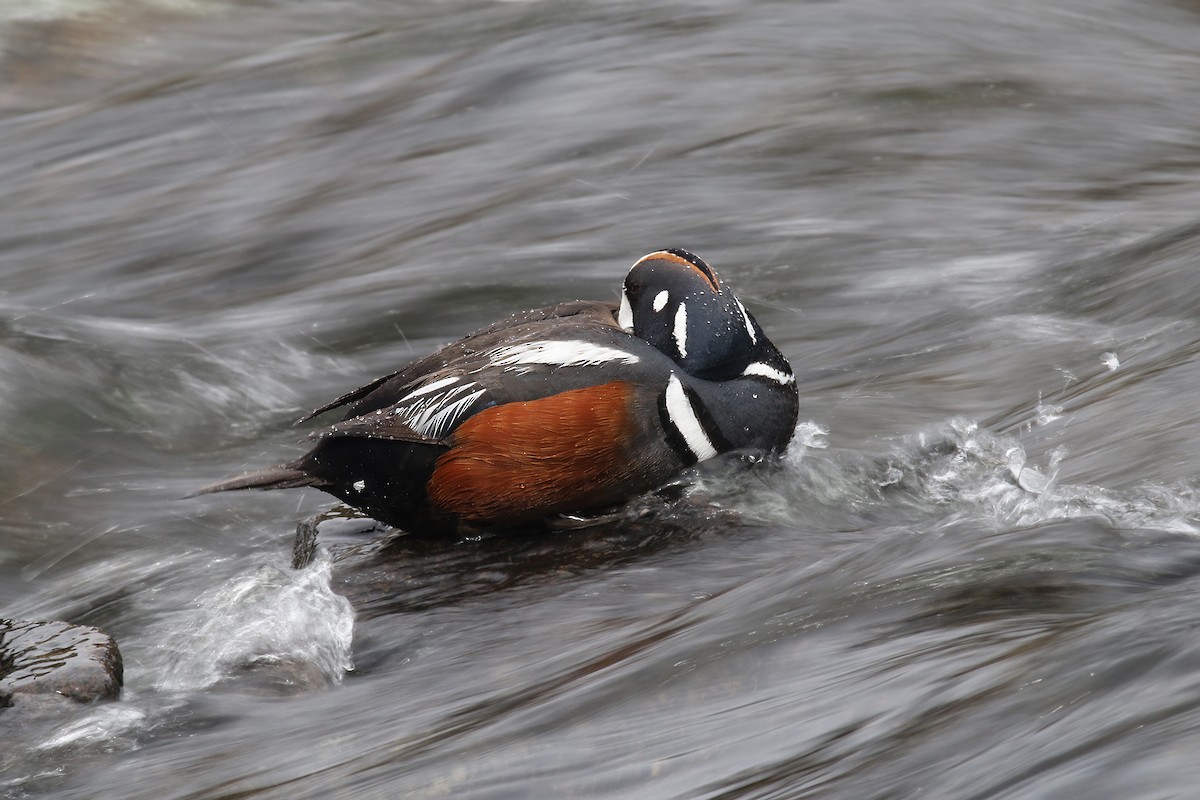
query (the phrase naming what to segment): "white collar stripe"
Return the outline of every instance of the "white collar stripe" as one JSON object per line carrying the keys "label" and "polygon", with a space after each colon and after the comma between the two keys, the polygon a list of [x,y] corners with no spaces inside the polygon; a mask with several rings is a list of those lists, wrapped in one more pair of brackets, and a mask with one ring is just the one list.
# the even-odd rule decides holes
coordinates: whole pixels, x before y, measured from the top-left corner
{"label": "white collar stripe", "polygon": [[715,457],[718,452],[706,433],[679,379],[673,373],[668,382],[665,394],[666,407],[669,419],[683,439],[685,444],[699,462]]}
{"label": "white collar stripe", "polygon": [[784,372],[767,364],[760,362],[751,362],[744,370],[742,375],[747,377],[754,376],[762,377],[776,382],[782,385],[789,385],[795,383],[795,378],[794,374]]}

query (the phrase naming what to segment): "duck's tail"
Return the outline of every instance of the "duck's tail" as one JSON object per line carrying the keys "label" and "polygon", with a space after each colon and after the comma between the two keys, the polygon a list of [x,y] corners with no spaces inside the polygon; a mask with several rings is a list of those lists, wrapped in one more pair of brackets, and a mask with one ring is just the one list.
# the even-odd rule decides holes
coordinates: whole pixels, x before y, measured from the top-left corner
{"label": "duck's tail", "polygon": [[190,493],[184,497],[192,497],[200,495],[225,491],[250,489],[261,490],[283,489],[315,486],[321,483],[319,479],[291,465],[279,465],[246,473],[204,486]]}

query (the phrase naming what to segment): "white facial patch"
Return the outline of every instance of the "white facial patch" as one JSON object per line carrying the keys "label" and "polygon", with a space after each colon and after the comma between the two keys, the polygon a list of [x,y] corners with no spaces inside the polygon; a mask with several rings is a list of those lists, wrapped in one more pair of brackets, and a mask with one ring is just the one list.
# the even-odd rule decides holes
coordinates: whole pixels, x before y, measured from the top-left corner
{"label": "white facial patch", "polygon": [[441,439],[477,399],[486,393],[486,389],[462,376],[452,376],[428,383],[410,393],[397,403],[390,413],[414,431],[433,439]]}
{"label": "white facial patch", "polygon": [[672,373],[665,392],[665,402],[668,416],[670,421],[682,437],[686,445],[698,461],[708,460],[719,453],[705,432],[689,399],[679,379]]}
{"label": "white facial patch", "polygon": [[633,312],[626,292],[622,289],[622,296],[617,318],[618,323],[621,328],[627,332],[632,332],[634,327]]}
{"label": "white facial patch", "polygon": [[364,491],[366,485],[364,480],[361,479],[356,481],[352,485],[354,490],[360,493]]}
{"label": "white facial patch", "polygon": [[795,378],[794,374],[783,372],[767,364],[760,362],[751,362],[743,371],[742,376],[756,376],[763,377],[776,382],[782,385],[787,385],[795,383]]}
{"label": "white facial patch", "polygon": [[661,312],[666,305],[669,299],[669,291],[664,289],[656,295],[653,301],[653,310],[656,312]]}
{"label": "white facial patch", "polygon": [[740,300],[735,298],[735,300],[743,318],[747,332],[751,339],[752,343],[757,343],[757,338],[753,324],[746,309]]}
{"label": "white facial patch", "polygon": [[687,318],[686,303],[681,303],[675,315],[674,321],[673,336],[680,358],[685,358],[687,354],[686,344],[687,332]]}
{"label": "white facial patch", "polygon": [[486,356],[491,364],[521,373],[528,372],[531,365],[547,365],[558,367],[590,366],[613,362],[629,364],[638,363],[639,359],[636,355],[617,349],[575,340],[561,341],[537,341],[501,347],[489,352]]}

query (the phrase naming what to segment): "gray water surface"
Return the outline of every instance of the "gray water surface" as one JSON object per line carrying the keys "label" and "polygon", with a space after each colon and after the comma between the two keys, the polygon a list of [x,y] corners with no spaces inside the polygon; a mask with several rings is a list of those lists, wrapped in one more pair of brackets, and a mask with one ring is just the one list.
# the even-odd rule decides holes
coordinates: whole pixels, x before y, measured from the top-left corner
{"label": "gray water surface", "polygon": [[[123,699],[62,718],[0,717],[0,796],[73,798],[1192,798],[1200,781],[1200,317],[1200,5],[1182,0],[648,2],[307,0],[30,0],[0,6],[0,614],[102,626],[120,641],[127,675]],[[614,299],[629,264],[660,246],[687,247],[713,263],[791,360],[801,381],[801,423],[787,460],[774,470],[718,462],[691,476],[688,501],[636,501],[623,525],[549,535],[424,543],[393,533],[330,529],[312,567],[288,568],[295,523],[333,503],[315,491],[180,498],[200,484],[300,453],[295,417],[466,332],[516,311],[573,298]]]}

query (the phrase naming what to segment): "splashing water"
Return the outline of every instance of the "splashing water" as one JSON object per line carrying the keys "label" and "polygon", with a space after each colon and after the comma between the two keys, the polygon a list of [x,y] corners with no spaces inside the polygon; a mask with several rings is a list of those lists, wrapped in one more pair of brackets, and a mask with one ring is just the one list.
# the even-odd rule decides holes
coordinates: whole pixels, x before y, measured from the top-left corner
{"label": "splashing water", "polygon": [[[1030,527],[1064,519],[1095,517],[1118,529],[1157,528],[1177,533],[1200,534],[1200,505],[1187,487],[1147,484],[1124,490],[1059,483],[1058,474],[1070,455],[1065,446],[1049,449],[1042,464],[1031,463],[1018,437],[995,433],[970,420],[954,419],[906,438],[891,454],[871,459],[845,455],[822,458],[802,455],[803,449],[788,458],[783,471],[764,488],[744,479],[731,478],[723,491],[703,481],[703,489],[763,524],[781,524],[814,505],[897,519],[926,519],[944,525],[973,521],[997,528]],[[797,441],[811,447],[800,433]]]}
{"label": "splashing water", "polygon": [[330,588],[331,560],[324,551],[304,570],[291,570],[263,564],[230,578],[225,584],[198,597],[194,607],[172,623],[172,631],[164,646],[170,655],[157,688],[165,692],[194,691],[247,670],[266,670],[282,682],[304,686],[338,683],[346,671],[354,669],[351,655],[354,615],[350,602]]}

